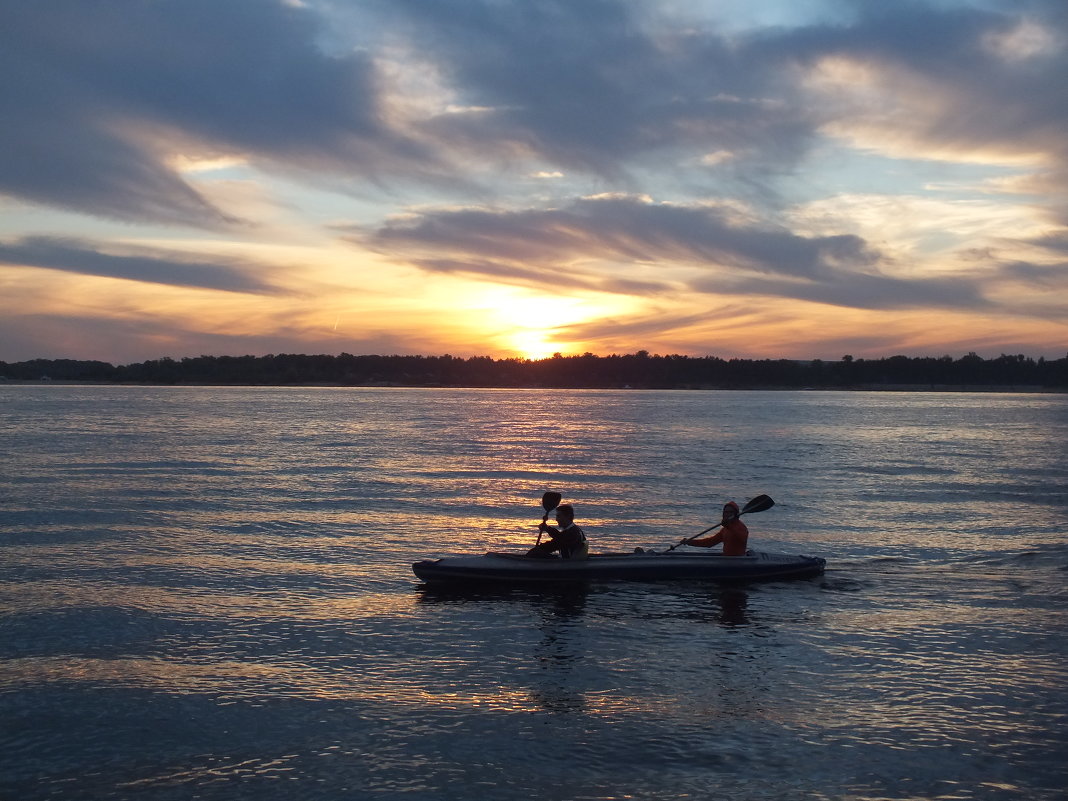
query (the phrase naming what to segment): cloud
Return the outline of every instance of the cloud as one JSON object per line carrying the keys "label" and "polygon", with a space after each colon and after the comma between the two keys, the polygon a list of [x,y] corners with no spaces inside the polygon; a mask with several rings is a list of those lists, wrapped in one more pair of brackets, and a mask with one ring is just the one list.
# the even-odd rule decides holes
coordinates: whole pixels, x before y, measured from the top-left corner
{"label": "cloud", "polygon": [[1068,163],[1068,101],[1062,76],[1068,73],[1068,32],[1064,2],[1052,0],[987,5],[910,2],[840,4],[849,12],[827,23],[734,32],[710,19],[687,18],[681,8],[620,0],[517,2],[481,0],[390,0],[378,3],[384,28],[398,33],[412,55],[433,66],[439,84],[456,105],[479,109],[477,114],[441,113],[421,123],[422,134],[439,146],[466,150],[481,160],[528,158],[574,173],[594,174],[630,189],[643,169],[657,169],[657,181],[684,184],[689,164],[721,189],[748,183],[768,191],[772,182],[798,165],[821,137],[830,132],[862,148],[908,157],[1014,163],[1047,168]]}
{"label": "cloud", "polygon": [[389,0],[378,5],[388,26],[404,31],[411,51],[434,64],[444,85],[464,104],[480,109],[478,114],[441,114],[426,123],[426,131],[443,143],[486,156],[513,157],[518,153],[561,167],[625,181],[636,159],[689,152],[694,160],[713,152],[721,163],[739,157],[751,169],[790,164],[802,153],[815,129],[810,107],[781,101],[781,54],[750,59],[747,45],[707,28],[697,29],[684,20],[657,19],[648,4],[614,0],[519,2],[424,0]]}
{"label": "cloud", "polygon": [[1068,125],[1068,95],[1063,77],[1068,73],[1068,14],[1059,0],[990,5],[990,9],[953,5],[943,8],[916,2],[854,4],[858,18],[849,26],[793,30],[769,45],[792,52],[806,71],[807,85],[818,101],[834,111],[825,128],[861,146],[896,156],[1064,168],[1068,163],[1068,142],[1062,133]]}
{"label": "cloud", "polygon": [[211,204],[170,166],[174,153],[199,158],[241,153],[283,169],[337,170],[343,166],[368,175],[397,160],[423,159],[416,146],[383,125],[373,63],[366,52],[329,56],[316,43],[322,21],[306,9],[283,3],[254,0],[156,0],[150,3],[60,1],[45,3],[0,3],[0,71],[6,76],[0,103],[0,192],[38,203],[123,219],[216,227],[233,223],[233,218]]}
{"label": "cloud", "polygon": [[[120,219],[219,228],[239,221],[198,192],[192,176],[173,169],[179,160],[240,157],[257,167],[342,184],[371,179],[383,185],[411,180],[458,191],[473,164],[519,159],[522,175],[560,176],[565,167],[623,182],[631,172],[630,158],[685,149],[697,158],[712,151],[744,158],[755,176],[766,162],[790,163],[813,129],[804,108],[764,98],[761,78],[773,74],[773,63],[750,63],[719,35],[652,27],[639,5],[606,0],[577,4],[552,0],[537,4],[405,0],[356,6],[247,0],[157,0],[151,3],[58,1],[45,4],[0,4],[0,70],[10,79],[0,97],[0,192],[35,203]],[[435,77],[429,89],[456,96],[436,108],[425,81],[409,77],[420,70]]]}
{"label": "cloud", "polygon": [[169,251],[130,247],[118,248],[80,239],[45,237],[29,237],[11,242],[0,242],[0,262],[10,266],[42,268],[73,273],[184,287],[191,287],[232,292],[267,294],[277,291],[254,273],[263,271],[263,267],[230,258],[220,258],[210,261],[193,260],[184,254]]}
{"label": "cloud", "polygon": [[239,157],[255,167],[354,188],[370,179],[380,187],[414,182],[436,190],[473,191],[476,178],[491,197],[506,174],[596,178],[624,191],[650,179],[689,194],[748,190],[771,200],[774,180],[796,167],[823,132],[831,131],[861,146],[944,158],[985,152],[1068,165],[1064,131],[1068,105],[1059,77],[1068,71],[1063,4],[1031,1],[998,13],[965,6],[941,9],[917,2],[847,4],[855,16],[845,23],[733,31],[670,6],[615,0],[521,2],[494,0],[381,0],[359,4],[234,0],[157,0],[151,3],[59,1],[0,5],[0,69],[9,79],[0,98],[0,192],[41,204],[117,218],[214,228],[238,222],[196,188],[196,175],[175,171],[177,160]]}
{"label": "cloud", "polygon": [[[429,270],[475,273],[500,280],[645,295],[689,290],[712,295],[731,293],[783,297],[867,309],[922,307],[979,307],[987,304],[973,279],[903,278],[883,273],[885,258],[857,235],[804,236],[742,216],[729,207],[656,203],[644,198],[618,196],[578,199],[561,208],[502,212],[479,209],[428,210],[393,220],[374,231],[354,234],[355,242]],[[634,264],[664,279],[628,280],[623,270]]]}
{"label": "cloud", "polygon": [[698,281],[693,284],[695,289],[706,291],[725,290],[750,295],[777,296],[857,309],[885,310],[926,308],[933,309],[973,309],[986,307],[991,304],[982,294],[977,283],[967,278],[951,279],[910,279],[851,272],[846,270],[835,269],[829,271],[817,281],[802,283],[767,278],[719,281]]}
{"label": "cloud", "polygon": [[530,286],[576,289],[597,290],[600,285],[598,281],[578,274],[565,274],[554,268],[541,268],[524,266],[520,264],[496,261],[471,256],[466,258],[437,258],[431,257],[419,258],[412,260],[419,268],[429,273],[452,274],[489,277],[497,281]]}
{"label": "cloud", "polygon": [[811,275],[827,263],[845,261],[858,265],[873,264],[878,258],[858,237],[846,235],[805,238],[773,226],[761,226],[724,206],[655,203],[645,197],[608,195],[577,199],[559,208],[506,211],[472,208],[429,210],[395,218],[364,237],[354,231],[354,238],[381,251],[476,254],[502,262],[526,262],[561,265],[571,262],[600,259],[649,264],[668,262],[724,265],[759,271]]}
{"label": "cloud", "polygon": [[708,321],[708,315],[704,313],[677,313],[658,308],[653,314],[640,315],[624,319],[609,318],[560,326],[558,336],[562,339],[572,339],[582,341],[598,341],[611,340],[628,341],[641,340],[700,325]]}
{"label": "cloud", "polygon": [[1025,306],[1036,314],[1052,317],[1068,316],[1068,260],[1068,232],[1062,230],[1031,238],[1011,239],[1006,237],[994,240],[990,246],[963,252],[968,259],[986,266],[992,283],[998,283],[1011,288],[1006,292],[1008,308]]}
{"label": "cloud", "polygon": [[1048,289],[1061,289],[1068,288],[1068,261],[1057,264],[1037,264],[1029,262],[1016,261],[1002,265],[1002,271],[1006,277],[1023,280],[1030,286],[1036,286]]}
{"label": "cloud", "polygon": [[1057,232],[1048,234],[1035,240],[1035,243],[1056,253],[1064,254],[1068,254],[1068,230],[1062,230]]}

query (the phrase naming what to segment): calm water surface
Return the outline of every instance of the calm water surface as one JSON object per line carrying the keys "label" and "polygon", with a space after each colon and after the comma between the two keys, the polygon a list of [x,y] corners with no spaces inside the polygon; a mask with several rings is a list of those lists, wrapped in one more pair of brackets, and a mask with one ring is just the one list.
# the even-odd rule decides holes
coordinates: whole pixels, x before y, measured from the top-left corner
{"label": "calm water surface", "polygon": [[[0,386],[0,799],[624,799],[1065,799],[1068,755],[1068,397],[1062,395],[213,388]],[[734,587],[690,583],[597,585],[568,590],[501,588],[462,592],[427,589],[410,572],[411,561],[448,554],[526,548],[535,539],[542,492],[561,490],[599,551],[666,546],[715,522],[722,501],[771,494],[777,506],[748,520],[752,547],[825,556],[830,568],[821,579]]]}

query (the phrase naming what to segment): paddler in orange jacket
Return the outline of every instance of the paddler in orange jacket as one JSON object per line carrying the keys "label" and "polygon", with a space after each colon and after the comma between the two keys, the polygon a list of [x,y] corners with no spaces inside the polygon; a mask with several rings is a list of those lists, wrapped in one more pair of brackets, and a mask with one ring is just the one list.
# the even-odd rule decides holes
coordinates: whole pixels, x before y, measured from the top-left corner
{"label": "paddler in orange jacket", "polygon": [[747,550],[748,528],[740,519],[740,510],[736,502],[730,501],[723,508],[721,529],[713,535],[703,539],[695,539],[687,540],[686,544],[699,547],[711,547],[723,542],[723,556],[744,556]]}

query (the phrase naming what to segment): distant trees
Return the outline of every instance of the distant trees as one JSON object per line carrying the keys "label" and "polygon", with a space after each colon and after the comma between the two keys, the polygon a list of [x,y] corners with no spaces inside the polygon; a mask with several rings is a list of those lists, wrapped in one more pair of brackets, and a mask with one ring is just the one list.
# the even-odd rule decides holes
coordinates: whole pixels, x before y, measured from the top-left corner
{"label": "distant trees", "polygon": [[115,381],[116,368],[108,363],[97,361],[84,361],[65,359],[52,360],[36,359],[10,364],[0,361],[0,379],[41,380]]}
{"label": "distant trees", "polygon": [[0,362],[0,378],[19,380],[58,380],[158,384],[256,385],[427,386],[606,388],[745,388],[942,389],[967,388],[1068,390],[1068,356],[1059,360],[1033,359],[1022,354],[985,359],[972,352],[960,358],[892,356],[878,359],[860,359],[847,354],[838,361],[759,360],[650,354],[642,349],[634,354],[599,356],[590,353],[537,360],[442,356],[323,355],[207,356],[180,359],[164,358],[121,366],[98,361],[38,359],[14,363]]}

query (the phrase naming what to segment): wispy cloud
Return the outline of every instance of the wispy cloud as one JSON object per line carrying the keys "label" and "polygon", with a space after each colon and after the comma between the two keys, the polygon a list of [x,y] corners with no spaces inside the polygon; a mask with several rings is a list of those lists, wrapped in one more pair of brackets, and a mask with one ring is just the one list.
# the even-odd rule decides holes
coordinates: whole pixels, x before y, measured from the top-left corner
{"label": "wispy cloud", "polygon": [[792,50],[805,70],[803,83],[819,101],[831,109],[824,128],[851,141],[854,145],[894,155],[966,162],[1025,164],[1040,170],[1063,170],[1068,163],[1068,142],[1062,134],[1068,122],[1068,98],[1062,77],[1068,73],[1067,8],[1057,0],[1042,0],[1011,5],[992,4],[990,10],[968,5],[940,8],[910,2],[887,4],[858,3],[856,23],[847,27],[789,32],[776,46]]}
{"label": "wispy cloud", "polygon": [[273,293],[279,291],[257,274],[265,272],[265,267],[242,260],[221,257],[210,261],[194,259],[181,253],[137,247],[105,246],[92,241],[46,237],[29,237],[11,242],[0,242],[0,264],[16,267],[31,267],[149,283],[246,293]]}
{"label": "wispy cloud", "polygon": [[[731,208],[656,203],[644,198],[610,196],[580,199],[557,209],[500,212],[477,209],[428,210],[393,221],[355,241],[428,269],[478,273],[506,280],[574,285],[627,294],[648,295],[681,289],[713,295],[732,293],[782,297],[866,309],[960,307],[987,306],[976,282],[960,277],[949,279],[896,277],[883,271],[885,260],[879,252],[855,235],[805,236],[743,217]],[[629,281],[613,272],[629,265],[646,265],[646,274],[665,276],[661,281]]]}
{"label": "wispy cloud", "polygon": [[373,62],[365,51],[328,56],[318,45],[324,22],[310,10],[289,4],[251,0],[162,0],[150,3],[84,3],[79,0],[59,0],[49,4],[0,3],[0,69],[9,78],[0,99],[0,191],[39,203],[125,219],[214,227],[235,222],[225,211],[215,208],[169,164],[174,153],[197,158],[242,154],[285,171],[354,169],[366,174],[385,171],[390,163],[425,159],[417,146],[383,125]]}

